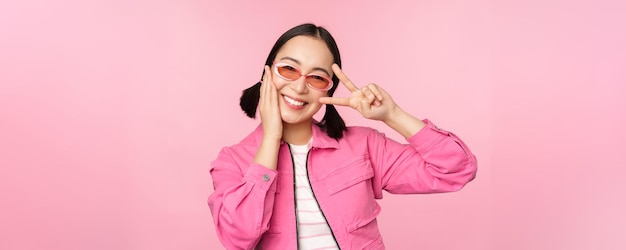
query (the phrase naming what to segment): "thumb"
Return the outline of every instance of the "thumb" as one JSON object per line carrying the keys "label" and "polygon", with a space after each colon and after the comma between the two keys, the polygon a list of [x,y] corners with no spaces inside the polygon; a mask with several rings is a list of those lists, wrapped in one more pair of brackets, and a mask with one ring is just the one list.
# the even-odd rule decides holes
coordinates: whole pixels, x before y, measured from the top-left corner
{"label": "thumb", "polygon": [[359,110],[363,116],[367,118],[371,117],[372,111],[371,105],[368,101],[367,99],[362,99],[360,103],[360,110]]}

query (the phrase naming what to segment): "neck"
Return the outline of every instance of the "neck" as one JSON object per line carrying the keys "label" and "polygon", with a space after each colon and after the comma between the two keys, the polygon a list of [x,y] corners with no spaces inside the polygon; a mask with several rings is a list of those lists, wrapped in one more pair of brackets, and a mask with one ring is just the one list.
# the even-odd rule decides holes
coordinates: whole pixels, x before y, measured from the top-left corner
{"label": "neck", "polygon": [[290,144],[299,145],[303,145],[309,142],[312,136],[312,119],[311,121],[294,124],[283,123],[283,134],[282,139],[286,142]]}

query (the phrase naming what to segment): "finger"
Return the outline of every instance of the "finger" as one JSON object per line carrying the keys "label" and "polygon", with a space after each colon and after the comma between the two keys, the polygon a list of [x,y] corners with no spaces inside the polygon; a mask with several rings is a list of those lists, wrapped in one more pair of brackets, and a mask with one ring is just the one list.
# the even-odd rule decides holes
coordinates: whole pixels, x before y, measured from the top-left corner
{"label": "finger", "polygon": [[265,89],[267,86],[266,87],[267,79],[267,74],[268,76],[266,68],[264,68],[264,71],[261,83],[260,92],[261,90],[260,94],[263,95],[265,93]]}
{"label": "finger", "polygon": [[259,106],[262,107],[271,103],[273,98],[272,92],[276,92],[274,91],[273,90],[273,85],[270,79],[271,79],[271,74],[268,66],[264,66],[264,71],[263,80],[261,84],[260,95],[260,101]]}
{"label": "finger", "polygon": [[361,91],[370,104],[377,107],[381,105],[381,100],[380,100],[376,97],[371,89],[371,88],[366,87],[362,89],[361,90]]}
{"label": "finger", "polygon": [[349,98],[331,97],[321,97],[319,100],[319,102],[323,104],[327,104],[343,106],[350,106],[350,100]]}
{"label": "finger", "polygon": [[265,73],[266,79],[270,84],[271,82],[271,84],[274,88],[275,86],[273,79],[273,75],[269,66],[265,65]]}
{"label": "finger", "polygon": [[366,99],[362,99],[360,105],[360,110],[359,110],[364,117],[369,118],[370,114],[372,113],[371,106],[370,101],[369,103]]}
{"label": "finger", "polygon": [[264,107],[265,102],[268,91],[267,90],[268,86],[267,81],[267,71],[268,70],[264,69],[264,73],[262,78],[260,90],[260,97],[258,107],[260,108]]}
{"label": "finger", "polygon": [[269,90],[269,100],[273,107],[277,107],[278,103],[278,95],[276,87],[274,82],[273,81],[273,77],[270,70],[270,67],[266,65],[265,68],[265,69],[267,73],[267,79],[266,79]]}
{"label": "finger", "polygon": [[361,89],[361,91],[365,97],[368,101],[370,103],[372,103],[375,99],[376,101],[376,97],[370,89],[371,88],[365,87]]}
{"label": "finger", "polygon": [[274,89],[274,85],[271,79],[271,73],[269,67],[266,65],[264,68],[266,73],[265,74],[265,83],[267,86],[268,93],[271,95],[273,91],[272,90]]}
{"label": "finger", "polygon": [[381,89],[378,85],[371,83],[366,87],[377,97],[375,98],[379,101],[382,101],[383,99],[383,95],[381,91]]}
{"label": "finger", "polygon": [[272,87],[273,86],[272,82],[272,78],[270,70],[270,68],[266,65],[264,68],[265,72],[264,77],[264,84],[265,82],[267,86],[268,84],[268,87]]}
{"label": "finger", "polygon": [[355,85],[343,72],[339,67],[337,64],[333,64],[332,67],[332,69],[335,74],[340,81],[345,85],[347,89],[351,92],[357,91],[358,89]]}

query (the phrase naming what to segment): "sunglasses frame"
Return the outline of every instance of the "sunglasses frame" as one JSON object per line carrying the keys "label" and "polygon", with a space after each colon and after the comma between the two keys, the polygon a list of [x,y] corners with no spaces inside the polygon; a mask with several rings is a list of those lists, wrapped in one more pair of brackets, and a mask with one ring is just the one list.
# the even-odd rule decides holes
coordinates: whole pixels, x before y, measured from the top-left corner
{"label": "sunglasses frame", "polygon": [[[288,63],[280,62],[274,62],[272,66],[273,70],[274,73],[282,79],[288,81],[295,81],[299,79],[304,76],[307,86],[313,89],[321,91],[327,91],[331,89],[334,85],[334,83],[331,78],[328,77],[323,75],[310,73],[305,75],[304,75],[300,69]],[[299,75],[299,77],[295,79],[290,79],[284,76],[279,73],[278,68],[282,66],[289,66],[295,69]],[[321,77],[329,82],[329,83],[328,87],[322,89],[320,88],[314,87],[311,83],[310,85],[308,77],[310,76],[314,76]]]}

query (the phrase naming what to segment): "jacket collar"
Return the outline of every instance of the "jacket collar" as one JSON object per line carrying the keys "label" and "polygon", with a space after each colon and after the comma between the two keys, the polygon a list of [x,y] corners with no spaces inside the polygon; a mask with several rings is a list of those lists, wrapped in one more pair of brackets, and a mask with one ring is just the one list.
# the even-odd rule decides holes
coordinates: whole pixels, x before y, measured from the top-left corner
{"label": "jacket collar", "polygon": [[[318,125],[318,122],[314,120],[312,124],[312,134],[313,138],[312,145],[313,148],[339,148],[339,144],[337,140],[328,136],[326,132],[321,129]],[[252,140],[255,145],[260,145],[262,138],[263,133],[262,124],[259,124],[257,127],[244,141]],[[281,145],[286,143],[281,140]]]}

